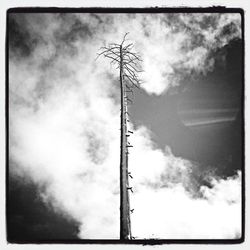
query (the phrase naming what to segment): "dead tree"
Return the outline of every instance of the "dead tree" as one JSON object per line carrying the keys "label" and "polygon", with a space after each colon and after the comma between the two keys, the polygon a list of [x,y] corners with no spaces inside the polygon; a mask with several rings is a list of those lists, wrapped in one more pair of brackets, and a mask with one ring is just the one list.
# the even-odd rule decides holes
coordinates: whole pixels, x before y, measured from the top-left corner
{"label": "dead tree", "polygon": [[128,33],[126,33],[121,43],[119,44],[111,43],[107,46],[100,48],[101,52],[99,53],[97,59],[99,56],[103,56],[111,60],[110,64],[116,66],[120,73],[120,77],[119,79],[120,83],[121,99],[120,130],[120,239],[123,240],[129,239],[133,239],[131,232],[130,214],[135,210],[130,209],[129,198],[129,192],[133,192],[133,188],[129,186],[129,177],[133,178],[130,172],[128,172],[128,160],[129,148],[133,147],[128,140],[129,136],[134,133],[128,129],[127,122],[129,122],[128,103],[132,103],[133,89],[138,88],[139,89],[142,82],[137,75],[142,72],[140,64],[141,60],[142,61],[139,55],[133,51],[134,43],[127,43],[126,37]]}

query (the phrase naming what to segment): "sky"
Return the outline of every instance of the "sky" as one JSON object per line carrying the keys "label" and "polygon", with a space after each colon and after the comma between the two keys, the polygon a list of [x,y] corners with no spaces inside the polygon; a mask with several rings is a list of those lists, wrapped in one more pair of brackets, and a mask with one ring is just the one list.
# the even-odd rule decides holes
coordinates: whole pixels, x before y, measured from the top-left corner
{"label": "sky", "polygon": [[125,33],[129,32],[127,42],[133,42],[135,51],[141,55],[143,72],[140,76],[144,82],[140,90],[134,90],[134,102],[129,108],[131,115],[130,129],[134,131],[131,141],[134,147],[130,152],[129,169],[134,177],[131,181],[134,192],[130,197],[134,212],[131,216],[132,235],[138,239],[158,238],[163,239],[235,239],[241,237],[241,170],[242,166],[241,151],[242,137],[240,116],[242,83],[241,58],[241,18],[239,14],[106,14],[73,13],[69,14],[19,14],[10,13],[9,18],[9,136],[10,213],[9,234],[14,239],[67,239],[71,238],[92,239],[119,239],[119,159],[120,119],[119,72],[104,58],[95,59],[100,47],[113,42],[120,43]]}

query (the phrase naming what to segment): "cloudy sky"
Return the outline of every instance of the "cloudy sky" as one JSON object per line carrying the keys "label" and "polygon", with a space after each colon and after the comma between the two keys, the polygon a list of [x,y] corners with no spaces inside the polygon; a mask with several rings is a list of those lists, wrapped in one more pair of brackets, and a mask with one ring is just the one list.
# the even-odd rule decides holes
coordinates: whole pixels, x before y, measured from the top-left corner
{"label": "cloudy sky", "polygon": [[233,239],[241,237],[241,170],[242,166],[241,151],[242,140],[241,123],[242,63],[241,18],[239,14],[92,14],[85,13],[72,14],[19,14],[11,13],[8,18],[9,26],[9,127],[10,131],[9,180],[9,235],[11,239],[119,239],[119,161],[120,117],[119,72],[104,58],[95,59],[100,47],[112,42],[120,43],[125,33],[129,31],[128,42],[134,42],[134,50],[141,55],[144,72],[140,76],[144,81],[141,90],[134,90],[134,103],[129,108],[131,115],[130,129],[134,131],[131,142],[134,146],[129,157],[129,169],[133,176],[131,183],[135,192],[130,197],[134,212],[131,216],[132,234],[139,239],[159,238],[164,239]]}

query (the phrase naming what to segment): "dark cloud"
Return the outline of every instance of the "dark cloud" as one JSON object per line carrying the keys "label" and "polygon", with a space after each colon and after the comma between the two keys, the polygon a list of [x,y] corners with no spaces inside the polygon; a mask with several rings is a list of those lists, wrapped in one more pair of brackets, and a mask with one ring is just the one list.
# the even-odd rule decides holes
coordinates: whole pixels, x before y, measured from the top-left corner
{"label": "dark cloud", "polygon": [[88,145],[87,152],[92,162],[93,162],[96,164],[103,164],[105,161],[107,157],[108,153],[108,145],[106,145],[102,138],[98,138],[95,134],[94,132],[91,132],[87,133],[87,143]]}
{"label": "dark cloud", "polygon": [[84,41],[87,37],[91,37],[92,35],[92,33],[90,29],[90,25],[88,23],[84,23],[75,16],[70,16],[67,14],[68,15],[63,18],[64,19],[64,23],[63,23],[64,25],[66,21],[69,26],[67,30],[61,37],[62,40],[67,43],[67,42],[70,43],[77,41],[79,39],[83,39]]}
{"label": "dark cloud", "polygon": [[25,18],[21,15],[13,14],[9,14],[8,17],[8,27],[9,45],[10,57],[14,56],[17,58],[29,57],[34,50],[38,43],[38,38],[36,37],[32,37],[28,30],[26,26],[26,22]]}
{"label": "dark cloud", "polygon": [[60,27],[56,30],[54,34],[55,38],[55,42],[58,50],[63,52],[64,53],[68,53],[72,56],[76,56],[78,52],[77,45],[76,47],[75,42],[81,40],[84,44],[86,41],[86,39],[90,38],[92,35],[89,24],[87,23],[83,23],[76,15],[72,14],[60,14],[58,17],[60,21]]}
{"label": "dark cloud", "polygon": [[230,22],[230,23],[224,26],[218,36],[219,37],[230,37],[231,35],[236,33],[238,29],[237,25],[233,22]]}
{"label": "dark cloud", "polygon": [[216,29],[216,28],[218,24],[219,18],[219,14],[215,15],[203,15],[201,21],[200,20],[199,24],[202,30],[203,29],[208,29],[210,26],[212,29]]}

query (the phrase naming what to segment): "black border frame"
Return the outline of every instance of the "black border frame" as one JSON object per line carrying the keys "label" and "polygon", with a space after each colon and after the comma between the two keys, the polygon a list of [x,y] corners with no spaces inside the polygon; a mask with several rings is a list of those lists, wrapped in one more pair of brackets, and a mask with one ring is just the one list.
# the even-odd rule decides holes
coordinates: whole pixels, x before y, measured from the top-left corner
{"label": "black border frame", "polygon": [[[191,7],[169,8],[154,7],[148,8],[114,8],[109,7],[105,8],[101,7],[91,8],[88,7],[84,8],[38,7],[20,7],[8,9],[6,13],[6,30],[5,53],[5,72],[6,76],[5,89],[5,108],[6,156],[6,176],[5,174],[6,182],[6,227],[7,241],[8,243],[29,244],[130,244],[152,245],[171,244],[237,244],[245,242],[245,162],[245,27],[244,10],[241,8],[228,8],[221,6],[214,6],[212,7],[205,7],[195,8]],[[110,13],[114,14],[119,13],[237,13],[241,15],[242,43],[242,86],[243,86],[241,94],[241,109],[243,121],[242,124],[242,196],[241,233],[242,231],[241,238],[237,239],[139,239],[131,240],[109,239],[97,239],[93,240],[89,239],[78,239],[74,240],[70,239],[60,240],[56,239],[52,240],[14,240],[9,238],[8,233],[9,223],[8,225],[9,217],[8,209],[9,199],[9,119],[9,39],[8,32],[9,28],[8,17],[10,13]]]}

